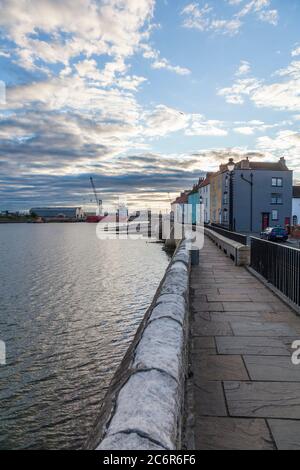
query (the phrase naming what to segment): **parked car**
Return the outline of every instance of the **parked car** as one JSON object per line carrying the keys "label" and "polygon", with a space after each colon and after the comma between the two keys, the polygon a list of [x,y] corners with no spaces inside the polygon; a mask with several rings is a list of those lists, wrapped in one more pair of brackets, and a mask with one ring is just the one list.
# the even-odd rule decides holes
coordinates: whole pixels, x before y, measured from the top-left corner
{"label": "parked car", "polygon": [[261,232],[261,239],[267,240],[270,241],[282,241],[286,242],[289,238],[287,230],[283,228],[279,227],[270,227],[265,230],[266,231]]}

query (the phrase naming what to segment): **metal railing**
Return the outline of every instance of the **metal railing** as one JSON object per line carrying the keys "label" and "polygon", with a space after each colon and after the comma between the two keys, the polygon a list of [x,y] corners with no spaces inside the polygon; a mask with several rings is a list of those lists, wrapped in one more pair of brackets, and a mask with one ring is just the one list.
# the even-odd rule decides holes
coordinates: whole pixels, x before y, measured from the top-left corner
{"label": "metal railing", "polygon": [[252,237],[251,238],[251,262],[250,266],[296,305],[300,307],[300,250]]}
{"label": "metal railing", "polygon": [[247,244],[247,236],[240,234],[236,232],[233,232],[224,228],[222,228],[214,224],[208,224],[210,225],[205,224],[205,228],[206,227],[225,237],[235,241],[241,244],[246,246]]}

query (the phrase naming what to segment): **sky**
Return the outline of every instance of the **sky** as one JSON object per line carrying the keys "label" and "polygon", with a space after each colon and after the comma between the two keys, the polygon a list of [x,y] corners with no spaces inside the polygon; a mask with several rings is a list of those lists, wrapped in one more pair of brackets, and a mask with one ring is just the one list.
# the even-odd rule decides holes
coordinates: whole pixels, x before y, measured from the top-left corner
{"label": "sky", "polygon": [[256,161],[275,161],[284,155],[297,183],[300,180],[300,0],[89,0],[0,0],[0,210],[26,209],[43,205],[90,205],[92,197],[89,179],[91,175],[106,206],[112,205],[121,197],[132,209],[152,207],[166,208],[177,193],[192,186],[204,172],[215,170],[232,155],[237,161],[247,156]]}

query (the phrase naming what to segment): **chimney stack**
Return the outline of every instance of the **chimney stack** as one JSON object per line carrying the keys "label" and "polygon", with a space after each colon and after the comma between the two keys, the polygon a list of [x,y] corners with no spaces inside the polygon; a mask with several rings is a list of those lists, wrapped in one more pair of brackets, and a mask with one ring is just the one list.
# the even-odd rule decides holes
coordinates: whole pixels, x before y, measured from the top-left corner
{"label": "chimney stack", "polygon": [[244,170],[249,170],[250,168],[250,162],[248,156],[246,159],[241,161],[241,169]]}

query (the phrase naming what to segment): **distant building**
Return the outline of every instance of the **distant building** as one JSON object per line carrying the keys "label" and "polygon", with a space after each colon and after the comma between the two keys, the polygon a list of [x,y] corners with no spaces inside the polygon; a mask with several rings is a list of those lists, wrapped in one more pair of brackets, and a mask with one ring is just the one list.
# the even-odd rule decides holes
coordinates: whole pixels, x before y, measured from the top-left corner
{"label": "distant building", "polygon": [[200,185],[199,190],[199,194],[200,204],[202,205],[201,214],[201,222],[207,223],[207,225],[210,221],[210,179],[212,175],[212,173],[207,173],[206,177],[202,182]]}
{"label": "distant building", "polygon": [[185,207],[188,203],[188,198],[190,191],[185,191],[180,194],[180,196],[176,198],[176,200],[171,203],[171,209],[174,215],[174,220],[178,222],[184,221],[183,220],[185,208]]}
{"label": "distant building", "polygon": [[[280,226],[284,227],[291,224],[292,218],[292,203],[293,171],[288,169],[285,159],[281,158],[278,162],[260,162],[250,161],[248,158],[235,164],[234,171],[232,175],[232,196],[230,185],[230,176],[227,165],[221,165],[219,174],[217,177],[217,188],[214,189],[217,195],[211,194],[211,201],[216,198],[218,202],[217,211],[219,210],[220,194],[219,187],[221,179],[222,195],[221,211],[219,215],[219,223],[228,227],[230,226],[230,198],[232,197],[233,212],[232,217],[234,229],[239,232],[251,232],[258,233],[268,227]],[[215,221],[216,217],[212,220]]]}
{"label": "distant building", "polygon": [[31,214],[35,214],[38,217],[47,220],[61,219],[70,220],[83,220],[85,217],[85,213],[81,207],[42,207],[40,208],[32,208],[30,211]]}
{"label": "distant building", "polygon": [[294,186],[293,189],[293,197],[292,212],[293,218],[292,222],[294,226],[296,225],[300,225],[300,186]]}
{"label": "distant building", "polygon": [[210,180],[210,223],[222,224],[223,220],[222,209],[223,182],[223,169],[221,165],[220,171],[211,175]]}
{"label": "distant building", "polygon": [[188,223],[190,223],[194,225],[200,222],[200,201],[199,190],[200,186],[204,180],[203,178],[200,178],[197,184],[195,184],[192,190],[188,195],[189,212],[189,216],[187,222]]}

